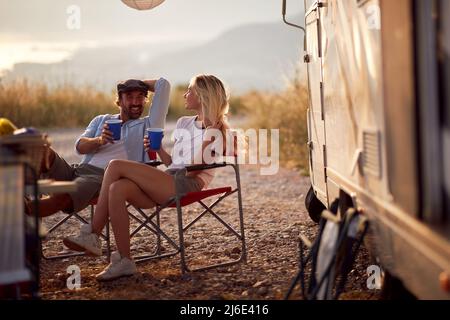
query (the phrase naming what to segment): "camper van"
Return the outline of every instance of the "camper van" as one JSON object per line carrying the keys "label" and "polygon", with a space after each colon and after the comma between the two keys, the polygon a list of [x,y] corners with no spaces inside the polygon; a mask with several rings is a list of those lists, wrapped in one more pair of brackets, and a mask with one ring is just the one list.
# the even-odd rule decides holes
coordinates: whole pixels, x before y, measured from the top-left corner
{"label": "camper van", "polygon": [[300,0],[305,6],[305,49],[304,60],[307,70],[310,101],[308,112],[308,127],[311,189],[306,203],[311,217],[316,217],[338,199],[342,210],[353,208],[365,216],[370,223],[367,246],[378,265],[385,271],[386,278],[399,283],[418,299],[450,299],[450,1],[446,0]]}

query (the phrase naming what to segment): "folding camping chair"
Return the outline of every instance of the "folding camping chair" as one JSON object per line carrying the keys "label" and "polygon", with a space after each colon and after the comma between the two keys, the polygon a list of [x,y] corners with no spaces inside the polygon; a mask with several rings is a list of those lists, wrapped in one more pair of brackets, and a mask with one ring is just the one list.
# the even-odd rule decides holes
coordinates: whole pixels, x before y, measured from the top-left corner
{"label": "folding camping chair", "polygon": [[[177,172],[175,176],[176,190],[176,195],[164,203],[158,206],[154,212],[150,214],[146,214],[142,209],[134,207],[141,216],[131,213],[130,216],[140,224],[130,233],[133,238],[141,229],[145,228],[155,234],[157,238],[156,251],[151,254],[135,257],[135,262],[141,262],[180,254],[182,273],[194,271],[206,270],[222,266],[230,266],[246,260],[246,248],[242,202],[239,168],[237,157],[234,157],[234,163],[225,163],[206,165],[198,165],[190,166]],[[229,261],[215,264],[211,264],[197,268],[189,268],[186,257],[186,244],[184,238],[186,231],[189,229],[207,214],[209,214],[222,224],[234,237],[239,240],[241,245],[239,258]],[[234,170],[236,181],[236,188],[229,186],[184,194],[180,193],[177,181],[188,172],[226,167],[231,166]],[[234,194],[237,194],[238,202],[239,226],[239,230],[236,230],[216,213],[213,210],[221,201]],[[161,211],[167,208],[177,208],[178,241],[166,233],[161,226],[160,217]],[[183,226],[183,208],[195,203],[199,203],[204,210],[187,224]],[[169,243],[173,250],[164,254],[161,249],[161,238],[163,238]],[[214,197],[215,201],[209,206],[205,204],[204,199]]]}
{"label": "folding camping chair", "polygon": [[[82,216],[81,217],[81,212],[73,212],[61,219],[50,227],[47,232],[47,235],[54,232],[69,220],[73,218],[77,220],[82,223],[86,224],[90,223]],[[41,245],[41,256],[46,260],[51,260],[62,259],[70,257],[82,256],[86,254],[81,252],[76,253],[58,254],[50,256],[45,255],[44,246]],[[110,245],[110,227],[108,222],[105,228],[105,232],[99,236],[106,241],[107,249],[107,257],[109,258],[111,250]],[[97,198],[93,198],[89,203],[90,213],[90,219],[91,221],[94,213],[94,207],[97,203]]]}
{"label": "folding camping chair", "polygon": [[[348,209],[342,217],[335,215],[338,203],[336,202],[331,205],[331,212],[326,210],[322,212],[322,217],[317,238],[313,243],[301,234],[299,240],[299,271],[292,283],[285,297],[286,301],[290,297],[297,284],[300,283],[301,295],[305,300],[337,300],[343,291],[347,280],[347,277],[354,263],[369,226],[367,219],[353,208]],[[305,256],[304,247],[308,249],[309,253]],[[310,270],[307,269],[309,264]]]}

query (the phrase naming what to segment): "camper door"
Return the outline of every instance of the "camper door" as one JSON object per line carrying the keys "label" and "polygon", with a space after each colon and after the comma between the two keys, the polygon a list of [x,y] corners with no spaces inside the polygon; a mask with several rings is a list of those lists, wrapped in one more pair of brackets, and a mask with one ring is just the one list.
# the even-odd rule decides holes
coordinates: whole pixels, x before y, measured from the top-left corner
{"label": "camper door", "polygon": [[327,203],[326,190],[324,149],[325,143],[324,121],[323,98],[322,58],[320,40],[320,23],[319,2],[315,2],[306,14],[306,55],[305,60],[307,63],[309,94],[310,98],[310,105],[308,111],[308,130],[310,154],[310,173],[313,186],[318,198],[324,203]]}

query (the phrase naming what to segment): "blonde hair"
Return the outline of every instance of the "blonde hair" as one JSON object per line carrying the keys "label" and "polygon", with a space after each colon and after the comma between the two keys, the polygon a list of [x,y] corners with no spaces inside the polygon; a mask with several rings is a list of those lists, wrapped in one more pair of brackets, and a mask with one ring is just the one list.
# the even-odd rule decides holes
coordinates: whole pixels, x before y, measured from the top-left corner
{"label": "blonde hair", "polygon": [[[229,109],[229,95],[222,81],[213,75],[208,75],[203,74],[195,76],[191,79],[190,84],[191,89],[195,92],[199,100],[201,106],[204,119],[208,119],[214,126],[217,122],[221,124],[221,129],[222,135],[226,140],[226,131],[231,128],[227,120],[227,116]],[[224,140],[224,146],[226,145]]]}

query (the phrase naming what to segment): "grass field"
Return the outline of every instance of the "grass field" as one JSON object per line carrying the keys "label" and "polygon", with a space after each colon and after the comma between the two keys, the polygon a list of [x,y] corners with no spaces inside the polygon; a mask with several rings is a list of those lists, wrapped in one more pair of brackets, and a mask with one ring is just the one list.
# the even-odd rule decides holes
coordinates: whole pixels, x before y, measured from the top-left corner
{"label": "grass field", "polygon": [[[50,89],[44,84],[37,84],[24,80],[5,85],[0,85],[0,117],[9,118],[17,127],[58,128],[66,128],[85,127],[95,115],[110,113],[117,113],[118,109],[114,103],[116,98],[113,92],[109,95],[87,87],[77,87],[68,85]],[[306,175],[308,166],[306,111],[308,103],[307,90],[301,81],[294,80],[283,92],[273,93],[254,91],[238,96],[231,95],[230,102],[230,116],[244,116],[248,119],[247,128],[264,129],[280,129],[280,159],[282,164],[290,168],[299,168]],[[172,88],[171,103],[169,109],[168,120],[174,120],[186,114],[183,95],[188,85],[180,85]],[[148,108],[143,112],[148,114]]]}

